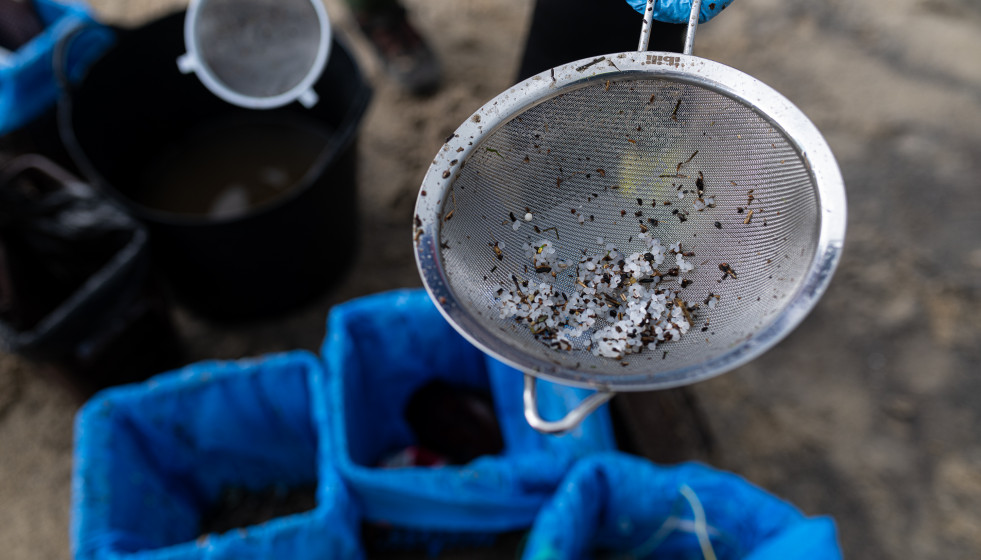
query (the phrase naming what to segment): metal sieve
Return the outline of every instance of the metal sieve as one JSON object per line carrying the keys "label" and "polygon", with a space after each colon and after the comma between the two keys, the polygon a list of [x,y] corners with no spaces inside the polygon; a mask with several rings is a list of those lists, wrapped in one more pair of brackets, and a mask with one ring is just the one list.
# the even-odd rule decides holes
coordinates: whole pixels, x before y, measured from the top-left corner
{"label": "metal sieve", "polygon": [[183,73],[195,72],[205,86],[217,96],[230,103],[250,109],[269,109],[279,107],[296,100],[308,108],[317,103],[319,97],[312,88],[328,61],[332,34],[329,19],[321,0],[191,0],[185,19],[184,35],[187,52],[178,59],[178,66]]}
{"label": "metal sieve", "polygon": [[[818,130],[790,101],[754,78],[729,67],[690,55],[700,5],[693,1],[684,54],[645,51],[649,38],[651,2],[648,6],[639,52],[612,54],[570,63],[531,77],[494,98],[463,123],[438,151],[419,192],[413,231],[417,262],[425,286],[442,313],[463,336],[487,353],[525,373],[525,411],[530,425],[543,432],[561,432],[572,428],[616,391],[656,390],[689,384],[726,372],[762,354],[798,325],[823,293],[838,262],[844,238],[846,206],[843,181],[831,151]],[[598,357],[587,349],[555,350],[534,335],[527,325],[499,315],[498,291],[519,282],[548,283],[567,295],[577,289],[575,272],[537,273],[521,246],[550,240],[561,258],[575,263],[585,252],[611,242],[624,253],[643,250],[639,233],[645,228],[667,245],[678,241],[696,267],[682,292],[691,303],[692,327],[682,338],[617,359]],[[540,419],[535,401],[535,377],[598,390],[561,421]],[[697,201],[713,201],[715,206],[703,207]]]}

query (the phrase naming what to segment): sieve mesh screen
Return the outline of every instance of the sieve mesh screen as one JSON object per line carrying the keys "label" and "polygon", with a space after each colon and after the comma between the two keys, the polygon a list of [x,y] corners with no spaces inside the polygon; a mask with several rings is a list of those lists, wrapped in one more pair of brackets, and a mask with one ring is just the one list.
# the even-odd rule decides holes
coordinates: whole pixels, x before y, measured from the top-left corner
{"label": "sieve mesh screen", "polygon": [[[501,342],[526,355],[542,356],[566,368],[614,377],[662,372],[697,365],[723,353],[769,324],[787,305],[809,269],[818,241],[820,218],[818,192],[805,161],[783,132],[743,103],[713,90],[667,78],[652,78],[619,74],[615,81],[597,80],[579,83],[515,115],[498,128],[483,135],[442,200],[439,257],[454,299],[468,314],[478,317]],[[681,293],[693,310],[693,328],[678,341],[666,342],[619,360],[594,356],[589,350],[553,350],[532,334],[527,325],[499,316],[497,290],[514,288],[513,275],[521,281],[549,283],[568,295],[577,290],[575,263],[587,252],[594,255],[611,242],[622,253],[643,252],[642,224],[666,246],[679,242],[696,269],[684,276],[692,281]],[[574,265],[555,274],[536,273],[522,246],[550,240],[560,256]],[[704,177],[704,201],[714,197],[714,207],[696,210],[696,178]],[[721,263],[728,264],[738,277],[722,277]],[[714,310],[704,303],[712,294],[719,296]],[[661,282],[676,288],[677,278]]]}
{"label": "sieve mesh screen", "polygon": [[194,30],[201,58],[219,81],[234,92],[251,97],[273,97],[287,92],[300,83],[310,72],[316,61],[322,33],[316,10],[308,0],[279,0],[272,2],[257,0],[208,0],[200,9]]}

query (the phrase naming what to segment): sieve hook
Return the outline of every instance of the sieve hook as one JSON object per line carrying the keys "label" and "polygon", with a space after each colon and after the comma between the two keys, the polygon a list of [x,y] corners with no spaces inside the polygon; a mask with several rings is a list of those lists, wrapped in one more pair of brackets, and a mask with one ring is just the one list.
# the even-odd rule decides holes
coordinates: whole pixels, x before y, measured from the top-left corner
{"label": "sieve hook", "polygon": [[[693,48],[693,44],[700,13],[701,0],[692,0],[691,7],[684,45],[683,54],[687,55],[691,55]],[[649,46],[652,30],[654,6],[657,0],[648,0],[644,15],[643,24],[638,49],[639,52],[646,52]]]}
{"label": "sieve hook", "polygon": [[537,431],[548,434],[560,434],[574,429],[590,414],[613,397],[616,393],[607,391],[598,391],[585,399],[564,417],[556,421],[546,421],[539,415],[536,397],[536,378],[526,373],[523,396],[525,417],[530,426]]}

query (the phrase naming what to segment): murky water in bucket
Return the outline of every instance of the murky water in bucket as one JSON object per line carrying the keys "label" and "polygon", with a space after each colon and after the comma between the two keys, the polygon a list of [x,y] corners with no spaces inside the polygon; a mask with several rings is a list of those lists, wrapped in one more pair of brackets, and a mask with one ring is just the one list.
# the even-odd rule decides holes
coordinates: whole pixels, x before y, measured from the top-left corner
{"label": "murky water in bucket", "polygon": [[191,131],[183,142],[166,150],[147,168],[142,187],[133,193],[137,202],[153,209],[178,214],[219,219],[235,218],[270,203],[289,192],[311,168],[330,140],[331,131],[322,125],[298,120],[255,118],[240,115],[234,118],[205,124]]}

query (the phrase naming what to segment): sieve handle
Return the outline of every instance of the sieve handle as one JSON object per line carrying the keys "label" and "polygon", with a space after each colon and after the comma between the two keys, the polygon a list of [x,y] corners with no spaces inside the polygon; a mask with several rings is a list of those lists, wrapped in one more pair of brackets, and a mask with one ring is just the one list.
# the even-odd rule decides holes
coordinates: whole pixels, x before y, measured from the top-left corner
{"label": "sieve handle", "polygon": [[610,400],[615,394],[614,392],[598,391],[588,397],[561,419],[556,421],[546,421],[539,416],[536,395],[536,378],[526,373],[525,378],[523,397],[525,417],[530,426],[540,432],[548,434],[560,434],[576,428],[585,418],[603,404]]}
{"label": "sieve handle", "polygon": [[[691,9],[684,43],[683,54],[689,55],[692,54],[694,38],[700,14],[701,0],[691,0]],[[638,49],[639,52],[646,52],[649,46],[653,23],[654,4],[659,0],[648,0],[644,14],[643,23]]]}

